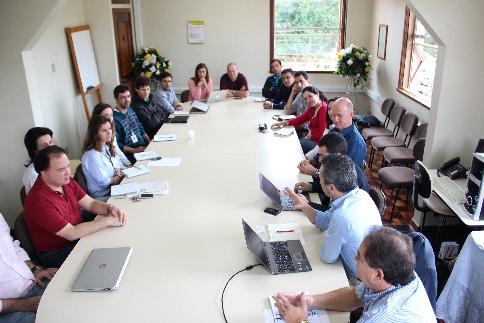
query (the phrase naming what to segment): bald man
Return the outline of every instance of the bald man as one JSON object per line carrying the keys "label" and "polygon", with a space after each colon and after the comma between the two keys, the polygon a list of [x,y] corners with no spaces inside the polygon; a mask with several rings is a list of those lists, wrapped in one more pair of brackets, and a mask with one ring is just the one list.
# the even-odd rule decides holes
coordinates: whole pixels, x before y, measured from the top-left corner
{"label": "bald man", "polygon": [[241,73],[239,73],[238,69],[235,63],[229,63],[227,66],[227,73],[223,75],[220,80],[220,90],[228,90],[228,96],[239,97],[247,97],[249,94],[249,89],[247,80],[245,76]]}

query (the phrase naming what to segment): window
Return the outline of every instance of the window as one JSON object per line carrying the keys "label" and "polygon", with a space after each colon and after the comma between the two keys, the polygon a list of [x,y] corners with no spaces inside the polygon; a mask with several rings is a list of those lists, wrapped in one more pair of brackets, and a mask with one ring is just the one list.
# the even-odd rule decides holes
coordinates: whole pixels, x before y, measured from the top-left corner
{"label": "window", "polygon": [[271,15],[270,20],[271,58],[280,58],[285,65],[296,70],[303,70],[311,72],[333,72],[336,67],[336,53],[345,46],[346,0],[270,0]]}
{"label": "window", "polygon": [[400,69],[400,74],[398,87],[398,91],[429,108],[430,107],[436,64],[438,50],[438,46],[421,22],[417,19],[410,9],[406,8],[405,22]]}

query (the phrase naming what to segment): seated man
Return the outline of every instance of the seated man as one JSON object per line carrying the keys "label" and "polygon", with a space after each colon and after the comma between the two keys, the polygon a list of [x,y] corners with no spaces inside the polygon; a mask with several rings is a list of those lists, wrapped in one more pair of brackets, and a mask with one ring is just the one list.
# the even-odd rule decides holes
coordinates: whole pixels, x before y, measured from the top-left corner
{"label": "seated man", "polygon": [[57,270],[56,268],[50,268],[44,269],[36,265],[32,262],[27,254],[19,245],[19,241],[14,241],[10,235],[10,229],[0,213],[0,322],[11,322],[34,323],[38,304],[46,286]]}
{"label": "seated man", "polygon": [[367,152],[365,142],[357,128],[352,121],[354,113],[352,102],[346,98],[340,98],[335,101],[331,111],[331,118],[335,127],[329,130],[339,132],[344,137],[347,143],[348,147],[347,155],[359,166],[364,170],[364,162]]}
{"label": "seated man", "polygon": [[320,173],[321,185],[324,193],[331,199],[330,208],[324,212],[313,209],[303,195],[298,195],[291,189],[285,187],[285,193],[293,200],[295,209],[302,210],[306,217],[321,230],[326,232],[324,242],[320,248],[320,258],[327,263],[334,263],[341,257],[344,266],[348,275],[351,279],[356,277],[356,265],[355,258],[358,247],[370,228],[375,225],[382,226],[380,214],[369,194],[357,187],[355,166],[349,157],[341,154],[331,154],[323,158]]}
{"label": "seated man", "polygon": [[154,103],[153,97],[150,93],[150,87],[151,81],[145,77],[138,77],[135,82],[135,90],[131,105],[149,138],[153,138],[163,124],[168,115],[161,107]]}
{"label": "seated man", "polygon": [[297,71],[294,75],[294,86],[292,87],[290,95],[284,108],[286,114],[292,114],[298,116],[302,114],[306,111],[307,107],[307,103],[303,99],[302,94],[302,90],[306,87],[312,85],[309,81],[307,73],[304,71]]}
{"label": "seated man", "polygon": [[266,109],[276,109],[283,110],[289,97],[294,83],[294,73],[292,69],[288,68],[283,70],[281,74],[282,76],[282,84],[279,88],[276,95],[272,100],[268,100],[263,103],[263,107]]}
{"label": "seated man", "polygon": [[24,143],[31,161],[27,163],[22,180],[25,191],[27,195],[36,180],[38,176],[38,174],[35,170],[32,162],[37,152],[48,146],[53,145],[53,132],[49,128],[39,127],[35,127],[28,130],[24,138]]}
{"label": "seated man", "polygon": [[391,228],[375,228],[364,239],[359,247],[356,257],[358,276],[361,282],[355,286],[345,287],[322,294],[312,295],[289,293],[278,293],[273,296],[276,301],[276,305],[287,323],[300,323],[308,320],[308,309],[322,309],[338,311],[351,311],[363,307],[363,314],[357,322],[436,322],[436,318],[423,285],[419,278],[414,272],[416,260],[413,250],[411,238]]}
{"label": "seated man", "polygon": [[124,152],[126,156],[133,165],[136,161],[133,154],[144,151],[150,140],[143,127],[139,121],[135,113],[130,107],[131,101],[130,91],[126,85],[117,85],[114,90],[114,97],[117,105],[114,109],[114,120],[115,124],[116,138],[119,148]]}
{"label": "seated man", "polygon": [[266,80],[262,90],[262,96],[268,100],[272,100],[276,95],[282,80],[281,77],[282,62],[278,59],[272,59],[270,62],[270,73],[272,73]]}
{"label": "seated man", "polygon": [[247,80],[245,76],[241,73],[239,73],[238,69],[235,63],[229,63],[227,66],[227,73],[223,74],[220,80],[220,90],[228,90],[228,96],[239,97],[247,97],[249,94],[249,88]]}
{"label": "seated man", "polygon": [[[71,177],[70,163],[64,150],[54,145],[41,150],[34,158],[34,167],[40,175],[26,198],[24,208],[25,218],[33,245],[42,264],[49,267],[60,267],[73,248],[78,239],[108,227],[120,226],[124,225],[127,219],[125,212],[111,205],[93,199],[87,195]],[[92,222],[83,222],[79,208],[98,215]]]}
{"label": "seated man", "polygon": [[154,104],[161,108],[165,115],[165,119],[176,110],[182,110],[183,106],[178,100],[174,91],[172,87],[172,75],[168,72],[163,72],[160,76],[160,89],[155,91],[152,99]]}
{"label": "seated man", "polygon": [[[304,182],[300,182],[295,185],[295,191],[302,191],[314,193],[320,193],[322,205],[320,205],[310,202],[311,206],[320,210],[324,211],[328,209],[330,200],[323,192],[319,177],[319,169],[322,158],[323,158],[330,154],[334,154],[338,153],[346,155],[347,147],[345,139],[338,132],[330,132],[322,137],[318,144],[319,151],[317,168],[310,164],[309,160],[304,160],[297,166],[301,170],[306,170],[310,168],[314,170],[311,174],[314,181],[308,183]],[[357,184],[359,188],[369,193],[369,185],[368,180],[364,173],[359,166],[353,163],[354,165],[357,177]]]}

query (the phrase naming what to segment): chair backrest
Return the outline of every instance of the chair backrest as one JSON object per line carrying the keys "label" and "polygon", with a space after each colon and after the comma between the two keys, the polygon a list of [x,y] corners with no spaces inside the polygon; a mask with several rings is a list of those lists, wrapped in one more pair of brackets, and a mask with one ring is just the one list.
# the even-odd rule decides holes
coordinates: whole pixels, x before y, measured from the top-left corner
{"label": "chair backrest", "polygon": [[395,105],[390,114],[390,121],[394,124],[393,135],[394,136],[396,136],[400,127],[401,121],[406,111],[407,110],[403,107],[399,105]]}
{"label": "chair backrest", "polygon": [[418,122],[418,118],[415,114],[411,113],[407,113],[402,117],[401,124],[401,129],[405,136],[404,142],[408,148],[408,146],[412,137],[414,134],[417,128]]}
{"label": "chair backrest", "polygon": [[386,197],[383,191],[380,189],[372,186],[371,188],[370,186],[369,194],[372,199],[377,207],[378,210],[382,219],[383,219],[384,214],[386,206]]}
{"label": "chair backrest", "polygon": [[186,90],[182,91],[182,92],[180,96],[180,101],[183,103],[188,101],[189,95],[189,90]]}
{"label": "chair backrest", "polygon": [[426,136],[427,132],[428,123],[421,123],[417,128],[414,134],[414,139],[416,140],[427,137]]}
{"label": "chair backrest", "polygon": [[20,242],[20,245],[27,253],[34,262],[38,259],[37,258],[30,236],[25,220],[23,211],[17,217],[14,224],[15,235],[17,240]]}
{"label": "chair backrest", "polygon": [[76,169],[75,175],[74,178],[75,180],[83,190],[87,193],[88,193],[87,181],[84,172],[83,174],[82,164],[79,164]]}
{"label": "chair backrest", "polygon": [[435,256],[430,242],[421,232],[410,232],[409,235],[413,242],[413,247],[416,260],[416,264],[415,271],[419,277],[427,293],[431,305],[435,311],[437,296],[437,273],[435,261]]}
{"label": "chair backrest", "polygon": [[423,159],[424,152],[425,148],[425,144],[426,138],[419,138],[415,143],[412,150],[413,151],[413,155],[415,159],[415,160],[422,161]]}
{"label": "chair backrest", "polygon": [[421,161],[417,160],[415,164],[415,172],[412,197],[414,206],[418,211],[425,212],[429,210],[425,205],[421,206],[419,203],[419,197],[425,198],[429,198],[432,192],[431,181],[430,176],[426,168]]}
{"label": "chair backrest", "polygon": [[385,116],[384,127],[387,127],[390,120],[390,114],[395,105],[395,101],[391,98],[388,98],[384,100],[381,106],[381,111],[384,116]]}
{"label": "chair backrest", "polygon": [[25,201],[26,195],[25,185],[24,187],[23,185],[20,191],[20,198],[22,206],[23,206]]}

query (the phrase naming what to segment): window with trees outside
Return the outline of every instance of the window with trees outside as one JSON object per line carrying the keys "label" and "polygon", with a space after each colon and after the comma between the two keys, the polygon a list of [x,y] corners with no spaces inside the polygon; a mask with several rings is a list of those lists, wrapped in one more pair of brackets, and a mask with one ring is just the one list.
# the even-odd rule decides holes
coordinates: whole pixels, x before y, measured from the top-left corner
{"label": "window with trees outside", "polygon": [[295,70],[304,70],[310,72],[333,72],[336,68],[336,55],[339,50],[344,47],[345,38],[346,10],[346,0],[270,0],[271,24],[270,36],[271,40],[271,58],[280,58],[285,65]]}
{"label": "window with trees outside", "polygon": [[420,103],[430,109],[438,49],[438,45],[434,40],[420,21],[415,16],[408,7],[406,9],[404,32],[402,46],[402,51],[398,89],[399,92]]}

